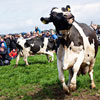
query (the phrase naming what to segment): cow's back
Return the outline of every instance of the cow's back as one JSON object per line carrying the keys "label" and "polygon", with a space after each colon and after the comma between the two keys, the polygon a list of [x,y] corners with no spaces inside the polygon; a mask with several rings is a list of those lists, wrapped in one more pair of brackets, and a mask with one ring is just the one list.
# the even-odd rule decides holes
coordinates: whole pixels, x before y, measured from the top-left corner
{"label": "cow's back", "polygon": [[87,25],[83,23],[79,24],[82,28],[86,36],[88,37],[90,44],[94,42],[95,48],[95,56],[96,56],[98,49],[98,42],[96,34],[96,32]]}
{"label": "cow's back", "polygon": [[[98,42],[95,31],[93,30],[87,25],[83,23],[78,23],[78,24],[82,29],[84,33],[86,36],[86,38],[87,36],[90,44],[94,43],[95,47],[95,56],[96,56],[98,48]],[[75,46],[79,46],[84,45],[83,37],[81,35],[74,25],[73,25],[70,30],[70,34],[69,41],[70,41],[69,44],[70,44],[72,40]]]}

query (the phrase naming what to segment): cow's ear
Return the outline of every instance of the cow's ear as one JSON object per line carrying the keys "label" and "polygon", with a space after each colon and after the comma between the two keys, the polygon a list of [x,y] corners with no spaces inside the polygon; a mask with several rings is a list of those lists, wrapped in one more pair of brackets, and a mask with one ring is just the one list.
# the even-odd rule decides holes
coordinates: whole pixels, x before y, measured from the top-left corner
{"label": "cow's ear", "polygon": [[68,12],[71,12],[71,8],[69,4],[68,6],[67,4],[66,9]]}
{"label": "cow's ear", "polygon": [[64,13],[66,10],[66,8],[62,7],[61,9]]}

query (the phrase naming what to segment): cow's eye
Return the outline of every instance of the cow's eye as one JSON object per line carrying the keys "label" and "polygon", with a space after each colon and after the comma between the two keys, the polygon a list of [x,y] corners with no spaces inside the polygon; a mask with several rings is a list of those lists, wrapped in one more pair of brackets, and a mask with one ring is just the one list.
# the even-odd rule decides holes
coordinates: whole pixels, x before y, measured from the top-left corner
{"label": "cow's eye", "polygon": [[56,15],[61,16],[63,15],[63,13],[59,13]]}
{"label": "cow's eye", "polygon": [[64,15],[64,17],[67,17],[67,15]]}
{"label": "cow's eye", "polygon": [[58,15],[57,14],[56,12],[53,12],[49,15],[54,16]]}

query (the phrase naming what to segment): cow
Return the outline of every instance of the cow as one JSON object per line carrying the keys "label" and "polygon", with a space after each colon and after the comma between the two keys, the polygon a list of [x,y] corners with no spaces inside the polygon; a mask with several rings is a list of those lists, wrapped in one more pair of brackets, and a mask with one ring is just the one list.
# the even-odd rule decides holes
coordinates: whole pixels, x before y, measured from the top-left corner
{"label": "cow", "polygon": [[[53,55],[54,51],[53,51],[55,48],[55,42],[52,38],[48,38],[40,36],[39,37],[29,38],[26,39],[22,38],[18,38],[17,43],[16,41],[18,52],[18,54],[16,59],[16,63],[15,67],[17,67],[20,57],[21,56],[23,56],[23,60],[25,61],[26,65],[29,65],[27,60],[28,56],[32,56],[36,54],[45,54],[47,56],[48,62],[54,61],[54,53]],[[51,59],[48,58],[52,57],[51,58]]]}
{"label": "cow", "polygon": [[[40,20],[45,24],[47,24],[51,22],[54,24],[57,34],[61,37],[58,39],[59,43],[57,50],[57,64],[59,80],[61,81],[63,88],[66,91],[64,92],[70,93],[70,91],[74,91],[76,88],[77,87],[76,82],[77,75],[89,73],[89,74],[91,81],[91,88],[95,88],[96,86],[94,82],[93,75],[93,69],[97,53],[98,49],[98,43],[96,35],[94,30],[92,30],[89,26],[84,23],[80,23],[75,20],[75,18],[71,12],[66,11],[66,8],[60,8],[54,7],[51,11],[49,17],[41,17]],[[69,70],[69,78],[68,83],[66,86],[64,74],[64,70]]]}

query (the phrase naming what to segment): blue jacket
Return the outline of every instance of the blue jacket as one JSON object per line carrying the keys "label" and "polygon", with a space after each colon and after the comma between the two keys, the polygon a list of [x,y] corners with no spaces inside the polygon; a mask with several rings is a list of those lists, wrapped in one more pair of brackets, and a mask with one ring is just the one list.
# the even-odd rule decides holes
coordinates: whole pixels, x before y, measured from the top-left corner
{"label": "blue jacket", "polygon": [[56,34],[53,34],[52,37],[53,39],[57,39],[58,38]]}
{"label": "blue jacket", "polygon": [[0,40],[0,48],[3,42],[5,47],[6,49],[7,47],[6,42],[5,41],[1,42]]}
{"label": "blue jacket", "polygon": [[38,28],[34,30],[36,31],[35,32],[39,31],[40,34],[41,32],[42,31]]}

